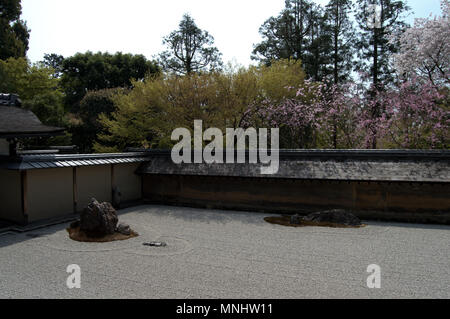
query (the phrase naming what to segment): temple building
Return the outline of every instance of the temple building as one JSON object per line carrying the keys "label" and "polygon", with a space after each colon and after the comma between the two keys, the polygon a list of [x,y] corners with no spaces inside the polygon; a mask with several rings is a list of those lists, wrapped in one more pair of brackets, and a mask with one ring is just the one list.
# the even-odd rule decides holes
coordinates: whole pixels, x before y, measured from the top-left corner
{"label": "temple building", "polygon": [[64,129],[62,128],[47,126],[41,123],[41,122],[34,113],[27,109],[21,108],[21,101],[17,95],[0,93],[0,155],[13,156],[17,156],[17,142],[19,138],[42,137],[60,135],[64,133]]}
{"label": "temple building", "polygon": [[35,114],[29,110],[21,108],[21,102],[18,96],[13,94],[0,94],[0,203],[0,220],[23,224],[77,213],[84,208],[93,196],[99,200],[112,202],[120,191],[121,203],[133,202],[141,198],[141,177],[135,173],[140,163],[148,159],[140,153],[102,154],[62,154],[61,147],[35,151],[17,151],[17,145],[20,140],[26,138],[55,136],[65,133],[63,128],[49,126],[42,124]]}

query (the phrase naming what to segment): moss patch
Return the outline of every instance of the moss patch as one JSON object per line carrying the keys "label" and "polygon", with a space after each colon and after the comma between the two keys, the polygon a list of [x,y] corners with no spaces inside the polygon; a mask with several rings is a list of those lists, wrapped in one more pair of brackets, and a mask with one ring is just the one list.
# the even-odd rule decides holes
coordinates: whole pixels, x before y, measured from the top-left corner
{"label": "moss patch", "polygon": [[291,221],[291,216],[281,216],[277,217],[268,217],[264,218],[265,221],[269,223],[274,224],[292,227],[301,227],[312,226],[321,227],[342,228],[360,228],[368,226],[364,224],[363,224],[359,226],[351,226],[340,224],[333,223],[317,222],[303,221],[302,220],[300,224],[293,224],[289,221]]}
{"label": "moss patch", "polygon": [[130,235],[125,235],[117,232],[113,234],[104,236],[97,236],[94,234],[88,234],[80,229],[78,226],[73,228],[67,228],[68,233],[70,238],[75,241],[84,242],[98,242],[102,243],[106,242],[121,241],[131,239],[139,236],[140,235],[132,230]]}

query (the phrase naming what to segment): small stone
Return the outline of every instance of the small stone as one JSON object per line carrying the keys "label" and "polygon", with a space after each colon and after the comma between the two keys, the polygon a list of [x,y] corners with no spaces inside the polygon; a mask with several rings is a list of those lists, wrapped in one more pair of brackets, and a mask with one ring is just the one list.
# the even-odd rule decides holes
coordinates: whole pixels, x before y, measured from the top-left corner
{"label": "small stone", "polygon": [[124,223],[120,223],[117,227],[116,232],[127,236],[131,235],[131,229],[129,225]]}
{"label": "small stone", "polygon": [[302,220],[302,217],[298,214],[294,214],[296,215],[291,216],[290,223],[294,225],[300,225]]}
{"label": "small stone", "polygon": [[157,247],[165,247],[168,245],[164,242],[151,242],[149,243],[143,243],[144,246]]}

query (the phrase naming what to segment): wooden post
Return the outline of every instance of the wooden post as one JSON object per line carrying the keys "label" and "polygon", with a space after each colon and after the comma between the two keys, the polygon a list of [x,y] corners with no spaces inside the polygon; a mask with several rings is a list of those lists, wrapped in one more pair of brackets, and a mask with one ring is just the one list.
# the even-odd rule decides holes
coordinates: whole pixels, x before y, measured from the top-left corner
{"label": "wooden post", "polygon": [[140,200],[144,199],[144,174],[141,174],[140,181],[141,179],[141,196]]}
{"label": "wooden post", "polygon": [[114,187],[116,186],[115,177],[115,165],[113,164],[111,164],[111,200],[113,203],[114,199]]}
{"label": "wooden post", "polygon": [[25,170],[23,171],[21,171],[21,195],[22,207],[23,223],[26,224],[28,223],[28,214],[27,195],[27,171]]}
{"label": "wooden post", "polygon": [[78,213],[77,201],[78,201],[77,183],[77,167],[73,167],[73,210],[74,214]]}

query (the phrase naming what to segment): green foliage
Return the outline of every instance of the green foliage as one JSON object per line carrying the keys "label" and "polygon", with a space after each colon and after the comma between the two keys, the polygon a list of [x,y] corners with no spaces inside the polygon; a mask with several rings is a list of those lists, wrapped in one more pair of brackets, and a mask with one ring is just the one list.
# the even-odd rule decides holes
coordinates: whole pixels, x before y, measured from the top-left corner
{"label": "green foliage", "polygon": [[52,77],[59,78],[62,76],[64,57],[61,55],[56,54],[52,53],[54,54],[44,54],[44,60],[41,62],[46,66],[53,69],[55,71]]}
{"label": "green foliage", "polygon": [[[63,127],[67,125],[64,115],[63,100],[63,95],[58,86],[58,80],[52,77],[54,70],[46,67],[41,64],[32,65],[24,58],[10,58],[5,61],[0,59],[0,92],[10,93],[14,93],[19,95],[23,103],[23,107],[32,111],[43,123],[47,125]],[[67,143],[71,141],[68,135],[65,139],[58,138],[58,142]]]}
{"label": "green foliage", "polygon": [[75,144],[79,146],[80,151],[85,152],[91,152],[93,147],[94,142],[98,133],[101,132],[102,128],[98,120],[99,115],[103,114],[108,116],[115,110],[114,99],[115,95],[125,92],[125,89],[119,88],[113,89],[105,89],[97,91],[91,91],[87,93],[80,103],[80,109],[78,115],[79,121],[73,121],[72,124],[71,130],[74,134],[73,140]]}
{"label": "green foliage", "polygon": [[155,63],[146,59],[143,55],[124,54],[119,52],[113,55],[108,53],[93,53],[89,51],[85,53],[78,53],[71,57],[64,59],[62,63],[62,72],[61,85],[65,94],[65,104],[67,109],[75,113],[78,112],[80,102],[88,91],[95,91],[103,89],[121,87],[130,88],[132,84],[132,80],[143,80],[147,75],[158,73],[159,69]]}
{"label": "green foliage", "polygon": [[53,70],[40,64],[32,65],[24,58],[10,58],[5,61],[0,59],[0,75],[2,79],[0,82],[0,91],[3,92],[18,94],[23,102],[23,106],[32,111],[45,123],[51,125],[58,125],[62,124],[61,118],[63,114],[62,102],[63,94],[58,88],[58,81],[52,77]]}
{"label": "green foliage", "polygon": [[216,127],[224,130],[228,127],[241,127],[245,116],[245,112],[250,104],[258,103],[268,98],[278,100],[295,95],[295,91],[289,89],[290,86],[299,86],[304,82],[305,74],[301,68],[300,62],[282,60],[274,62],[271,66],[253,66],[246,69],[242,68],[234,71],[203,73],[195,73],[184,76],[170,75],[148,78],[143,82],[135,82],[132,90],[116,95],[114,99],[116,110],[109,117],[103,113],[98,120],[105,130],[98,137],[99,142],[94,144],[94,148],[96,152],[113,151],[121,151],[127,147],[163,148],[172,145],[171,134],[175,128],[184,127],[192,130],[194,120],[203,120],[204,127]]}
{"label": "green foliage", "polygon": [[[112,111],[112,104],[111,100],[114,90],[102,91],[106,89],[121,88],[127,89],[132,87],[133,80],[140,81],[147,76],[159,73],[159,67],[153,62],[148,60],[142,55],[123,54],[119,52],[113,55],[108,53],[93,53],[89,51],[85,53],[79,53],[67,59],[55,54],[45,56],[45,63],[58,68],[52,76],[58,76],[58,72],[62,73],[60,84],[64,93],[64,103],[66,112],[71,112],[70,119],[70,131],[76,144],[82,152],[91,152],[94,138],[97,133],[98,126],[96,122],[99,115],[104,112],[108,113]],[[92,91],[101,91],[97,93],[87,93]]]}
{"label": "green foliage", "polygon": [[322,80],[330,74],[329,64],[331,51],[330,44],[330,35],[326,17],[321,7],[308,0],[286,0],[285,8],[278,16],[269,18],[261,27],[259,31],[263,39],[263,41],[255,46],[252,55],[252,59],[260,61],[266,64],[270,64],[273,60],[284,59],[291,59],[301,61],[308,76],[316,80]]}
{"label": "green foliage", "polygon": [[299,87],[304,81],[306,77],[305,71],[303,69],[301,61],[297,61],[285,59],[283,60],[272,61],[270,66],[263,65],[256,67],[250,67],[249,71],[253,71],[255,74],[255,78],[258,82],[259,88],[257,95],[277,101],[286,98],[294,97],[296,93],[294,90],[289,89],[289,87]]}
{"label": "green foliage", "polygon": [[179,25],[179,29],[164,38],[163,43],[168,49],[160,54],[159,60],[165,71],[172,72],[179,74],[189,74],[193,72],[197,72],[211,70],[218,70],[222,66],[221,55],[216,47],[213,47],[214,39],[209,33],[198,28],[193,19],[187,14],[185,14]]}
{"label": "green foliage", "polygon": [[28,49],[30,31],[27,27],[24,21],[20,20],[20,16],[22,12],[21,1],[19,0],[0,0],[0,59],[5,60],[11,57],[16,58],[25,57]]}
{"label": "green foliage", "polygon": [[103,128],[103,133],[98,133],[98,139],[100,142],[94,142],[94,150],[97,152],[115,152],[122,151],[127,147],[148,147],[149,141],[153,141],[157,133],[155,129],[157,122],[158,105],[152,106],[148,101],[158,101],[159,97],[154,95],[153,92],[158,91],[157,83],[161,83],[157,80],[151,77],[148,82],[156,85],[147,89],[146,83],[142,82],[138,82],[134,83],[134,88],[130,91],[117,95],[114,99],[116,109],[109,117],[105,114],[100,114],[99,121]]}
{"label": "green foliage", "polygon": [[282,59],[288,59],[303,60],[306,52],[307,41],[307,37],[313,21],[309,20],[308,15],[311,5],[310,1],[300,0],[288,0],[283,11],[276,17],[272,17],[264,22],[259,31],[263,38],[262,42],[256,45],[253,52],[252,59],[258,60],[268,64],[273,60]]}

